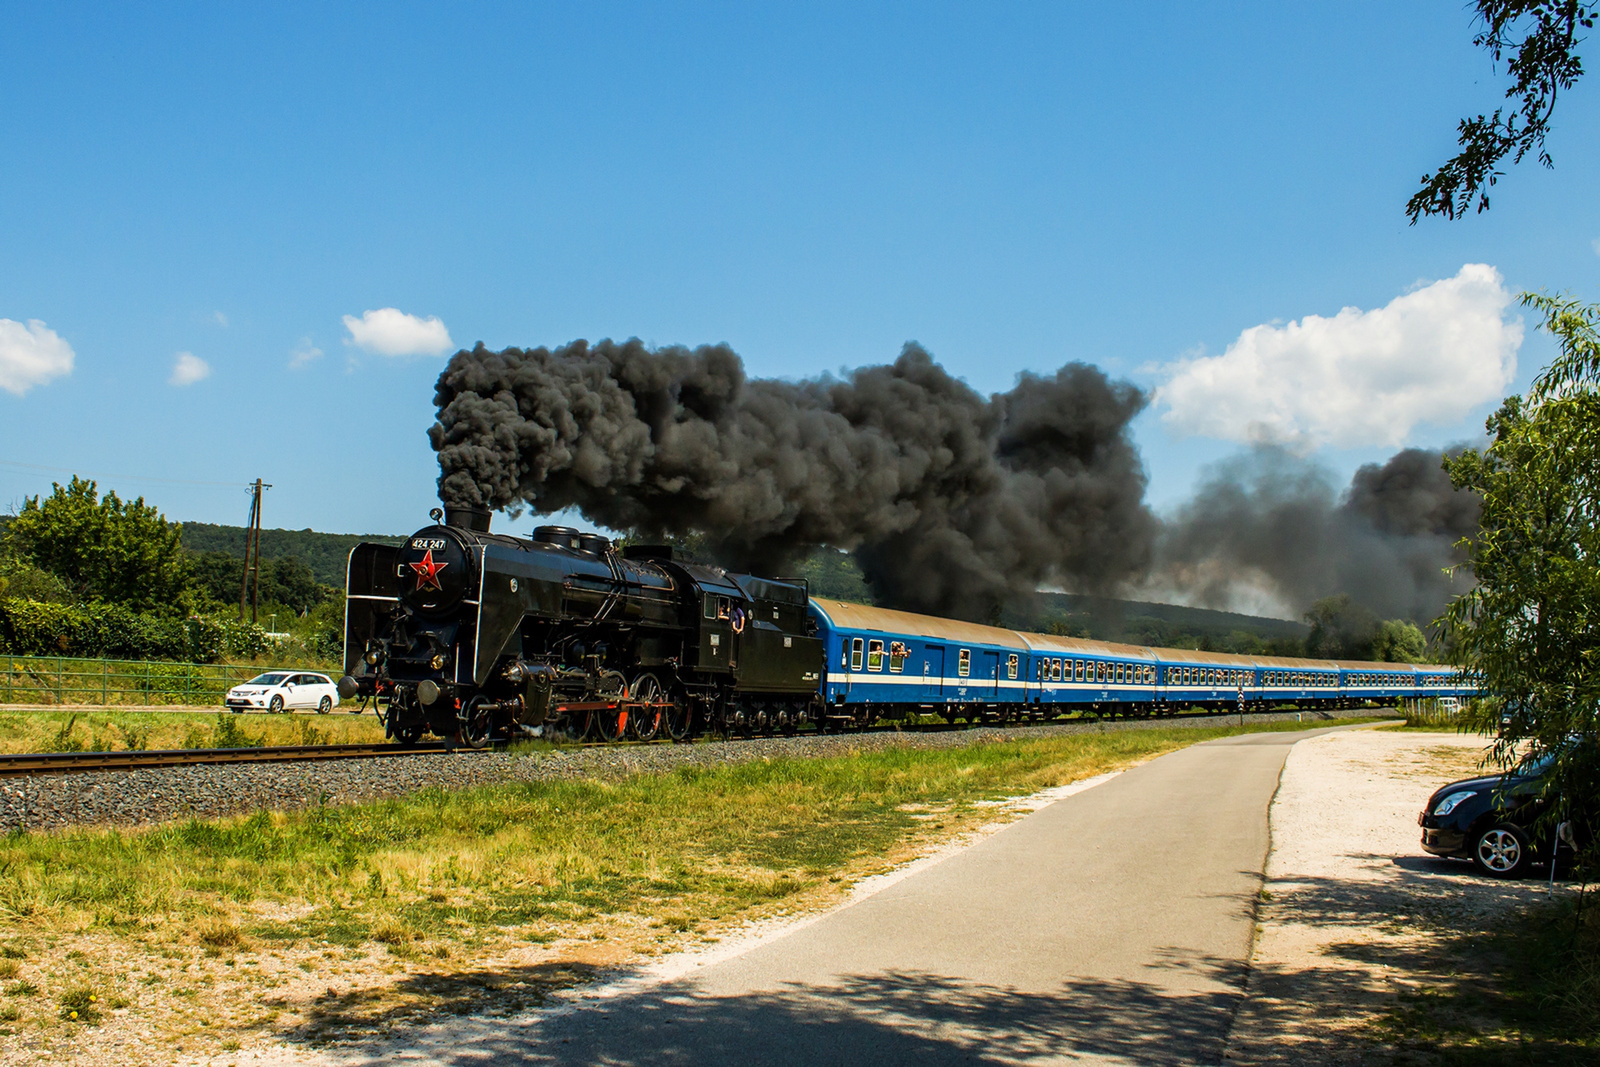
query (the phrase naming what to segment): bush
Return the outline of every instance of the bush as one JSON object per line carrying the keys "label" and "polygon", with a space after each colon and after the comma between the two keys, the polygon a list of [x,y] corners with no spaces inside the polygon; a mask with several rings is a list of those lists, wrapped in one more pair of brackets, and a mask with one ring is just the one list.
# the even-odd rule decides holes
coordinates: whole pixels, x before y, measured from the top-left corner
{"label": "bush", "polygon": [[267,651],[265,631],[258,625],[201,617],[174,620],[140,613],[115,605],[100,603],[79,606],[17,598],[0,598],[0,652],[21,655],[99,657],[122,659],[161,659],[205,663],[227,658],[251,658]]}

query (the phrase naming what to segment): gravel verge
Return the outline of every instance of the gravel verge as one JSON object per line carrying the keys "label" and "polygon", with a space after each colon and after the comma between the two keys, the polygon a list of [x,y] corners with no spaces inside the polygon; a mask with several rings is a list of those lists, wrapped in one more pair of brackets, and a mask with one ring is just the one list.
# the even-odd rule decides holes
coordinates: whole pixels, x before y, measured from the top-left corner
{"label": "gravel verge", "polygon": [[[624,745],[556,750],[523,755],[488,752],[469,752],[295,764],[248,764],[156,768],[0,779],[0,832],[49,830],[82,825],[139,826],[192,817],[215,818],[267,809],[281,810],[354,803],[409,794],[428,788],[460,789],[499,782],[618,778],[691,766],[710,767],[760,759],[834,756],[897,746],[932,749],[1042,737],[1157,727],[1205,727],[1237,724],[1240,716],[1227,714],[1154,720],[1061,723],[1041,726],[991,727],[928,733],[884,731],[856,734],[703,742],[686,745]],[[1307,723],[1376,714],[1372,708],[1348,711],[1259,713],[1243,716],[1245,723],[1280,722],[1302,716]]]}
{"label": "gravel verge", "polygon": [[1458,962],[1442,949],[1452,935],[1477,931],[1518,907],[1574,890],[1540,880],[1502,881],[1479,875],[1468,862],[1430,857],[1420,848],[1417,815],[1438,786],[1476,773],[1487,739],[1446,733],[1354,729],[1301,741],[1290,751],[1270,813],[1271,840],[1246,999],[1237,1016],[1223,1062],[1231,1065],[1375,1065],[1419,1062],[1409,1050],[1384,1047],[1370,1027],[1404,995],[1455,981]]}

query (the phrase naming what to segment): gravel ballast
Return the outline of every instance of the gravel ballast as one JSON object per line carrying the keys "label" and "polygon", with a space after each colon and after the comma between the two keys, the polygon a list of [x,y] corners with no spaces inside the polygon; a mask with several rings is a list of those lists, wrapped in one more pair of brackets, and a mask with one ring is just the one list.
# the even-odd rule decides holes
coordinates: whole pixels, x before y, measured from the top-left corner
{"label": "gravel ballast", "polygon": [[[192,817],[216,818],[268,809],[285,810],[354,803],[404,795],[428,788],[459,789],[501,782],[620,778],[690,766],[710,767],[761,759],[834,756],[898,746],[931,749],[1032,738],[1158,727],[1206,727],[1238,724],[1240,716],[1228,714],[1157,720],[1083,722],[926,732],[879,731],[856,734],[783,737],[677,744],[596,746],[531,753],[465,752],[308,763],[209,765],[0,778],[0,831],[45,830],[87,825],[139,826]],[[1348,711],[1259,713],[1243,716],[1245,723],[1282,722],[1300,716],[1308,723],[1385,713],[1368,708]]]}

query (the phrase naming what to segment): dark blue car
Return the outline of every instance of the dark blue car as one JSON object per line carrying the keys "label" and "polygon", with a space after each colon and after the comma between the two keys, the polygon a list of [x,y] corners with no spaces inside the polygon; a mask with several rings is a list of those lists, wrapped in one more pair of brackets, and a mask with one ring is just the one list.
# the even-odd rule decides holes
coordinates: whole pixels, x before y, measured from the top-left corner
{"label": "dark blue car", "polygon": [[1480,871],[1493,877],[1508,878],[1523,876],[1534,863],[1548,861],[1553,835],[1535,830],[1535,823],[1548,805],[1542,795],[1545,775],[1553,758],[1549,755],[1519,765],[1507,774],[1470,778],[1451,783],[1434,792],[1420,816],[1423,849],[1432,855],[1470,859]]}

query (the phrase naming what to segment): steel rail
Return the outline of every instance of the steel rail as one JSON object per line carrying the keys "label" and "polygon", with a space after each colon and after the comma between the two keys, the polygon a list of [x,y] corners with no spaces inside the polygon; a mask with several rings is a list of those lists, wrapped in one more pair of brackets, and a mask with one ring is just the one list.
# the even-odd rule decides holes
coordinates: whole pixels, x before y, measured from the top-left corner
{"label": "steel rail", "polygon": [[441,753],[448,750],[443,742],[403,746],[390,742],[374,744],[352,744],[269,746],[250,748],[47,753],[0,754],[0,778],[28,775],[200,765],[251,763],[274,763],[372,758]]}
{"label": "steel rail", "polygon": [[[47,774],[224,764],[310,762],[475,751],[468,747],[440,741],[403,745],[387,740],[381,743],[281,746],[248,748],[91,752],[0,754],[0,778]],[[1019,728],[1111,722],[1115,717],[1086,716],[1037,720],[1032,718],[1007,722],[921,723],[894,723],[881,721],[866,727],[846,727],[829,731],[830,735],[843,736],[885,732],[932,733],[984,728]],[[1163,716],[1117,720],[1158,725],[1164,720],[1207,718],[1225,719],[1237,713],[1232,711],[1186,711]],[[567,740],[563,743],[584,747],[631,746],[678,743],[665,738],[642,742],[620,739],[616,741]],[[725,738],[703,733],[696,740],[737,742],[747,737],[736,732]],[[750,735],[751,739],[820,735],[812,729],[802,734],[772,734]],[[1248,714],[1288,715],[1297,713],[1284,711]],[[1347,709],[1381,712],[1395,709],[1382,707],[1369,709]]]}

